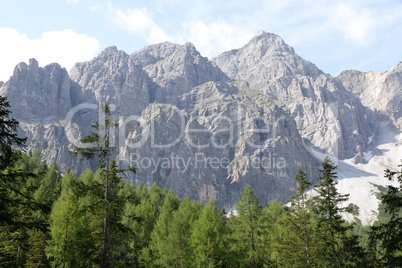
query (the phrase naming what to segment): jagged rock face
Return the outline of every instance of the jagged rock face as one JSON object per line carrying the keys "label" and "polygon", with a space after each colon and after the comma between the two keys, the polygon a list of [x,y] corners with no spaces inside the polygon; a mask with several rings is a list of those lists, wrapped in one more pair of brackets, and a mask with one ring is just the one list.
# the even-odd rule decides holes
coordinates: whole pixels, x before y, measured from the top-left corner
{"label": "jagged rock face", "polygon": [[306,144],[342,159],[355,157],[356,161],[361,161],[360,151],[366,148],[367,138],[370,131],[363,118],[364,114],[360,113],[362,106],[354,95],[347,92],[337,80],[325,74],[311,63],[296,55],[293,49],[285,43],[279,36],[263,32],[259,32],[246,46],[240,49],[225,53],[214,60],[225,73],[233,79],[238,79],[246,81],[250,87],[274,96],[283,102],[290,110],[292,115],[296,121],[298,129],[305,140]]}
{"label": "jagged rock face", "polygon": [[281,104],[258,91],[249,89],[239,89],[235,83],[210,82],[199,86],[181,96],[177,107],[169,104],[152,104],[142,113],[140,126],[128,134],[127,143],[121,146],[120,160],[138,167],[138,172],[135,176],[136,182],[144,182],[145,177],[148,186],[155,182],[173,189],[182,197],[188,195],[205,202],[208,198],[215,198],[221,205],[230,208],[238,198],[242,188],[249,184],[253,186],[263,203],[273,199],[286,201],[296,188],[294,177],[300,167],[308,171],[311,176],[315,175],[314,169],[319,164],[305,149],[293,119]]}
{"label": "jagged rock face", "polygon": [[141,69],[137,68],[131,60],[129,55],[122,51],[118,51],[116,47],[111,47],[106,49],[96,58],[88,62],[78,63],[72,68],[70,76],[72,81],[76,83],[72,91],[75,100],[79,99],[75,104],[85,102],[94,103],[106,103],[115,105],[119,113],[123,114],[138,115],[149,104],[148,77]]}
{"label": "jagged rock face", "polygon": [[[164,187],[172,188],[181,197],[188,195],[203,202],[214,197],[221,206],[231,207],[238,198],[241,189],[248,184],[252,186],[263,203],[273,198],[286,202],[296,188],[294,177],[300,167],[313,179],[317,176],[316,169],[319,165],[308,150],[315,149],[343,158],[353,158],[357,161],[363,161],[361,155],[366,151],[376,118],[369,113],[370,108],[388,112],[397,126],[401,116],[401,65],[389,72],[372,74],[346,72],[335,78],[325,74],[309,62],[302,59],[278,36],[260,31],[244,48],[224,53],[212,61],[202,56],[191,43],[180,45],[168,43],[152,45],[130,55],[111,46],[91,61],[76,64],[69,74],[56,63],[40,69],[36,60],[19,64],[9,81],[0,86],[0,92],[9,98],[14,117],[21,122],[20,132],[28,138],[28,149],[41,148],[47,162],[57,161],[63,172],[71,168],[79,172],[86,168],[96,169],[96,160],[81,164],[67,152],[75,147],[79,138],[92,132],[91,124],[100,120],[100,102],[112,105],[112,115],[119,126],[112,130],[112,143],[117,149],[114,155],[122,167],[131,164],[139,169],[132,180],[150,185],[155,182]],[[378,105],[370,95],[369,90],[373,80],[380,89],[378,94],[385,99]]]}
{"label": "jagged rock face", "polygon": [[58,64],[51,64],[43,68],[39,68],[37,60],[31,59],[29,65],[22,63],[17,65],[12,76],[9,81],[2,86],[1,90],[1,94],[7,97],[10,104],[13,108],[13,116],[24,122],[31,122],[47,120],[51,122],[56,119],[64,118],[68,110],[71,110],[70,91],[70,80],[67,71]]}
{"label": "jagged rock face", "polygon": [[388,117],[399,130],[402,131],[402,62],[400,62],[389,71],[381,72],[363,72],[352,70],[342,72],[338,77],[346,88],[360,99],[363,105],[378,115]]}
{"label": "jagged rock face", "polygon": [[281,37],[273,34],[261,31],[243,48],[226,52],[213,60],[231,79],[244,79],[250,83],[250,87],[258,89],[265,87],[267,81],[272,81],[281,77],[298,75],[316,77],[322,73],[316,66],[295,54],[294,49],[286,44]]}
{"label": "jagged rock face", "polygon": [[[74,146],[66,136],[65,125],[65,120],[58,120],[46,126],[39,122],[32,124],[21,122],[20,121],[19,130],[20,135],[27,137],[27,145],[26,149],[28,152],[36,149],[40,149],[45,161],[49,163],[54,161],[58,163],[61,171],[65,172],[70,169],[79,173],[83,172],[87,168],[91,168],[90,162],[86,161],[80,163],[79,159],[72,157],[70,153],[74,148]],[[92,163],[93,168],[97,166]]]}
{"label": "jagged rock face", "polygon": [[189,92],[194,87],[209,81],[227,81],[229,80],[224,73],[206,58],[202,57],[193,44],[187,43],[182,46],[169,43],[161,43],[163,44],[154,45],[147,47],[131,55],[132,60],[146,72],[150,79],[150,94],[151,102],[155,102],[175,104],[179,95]]}

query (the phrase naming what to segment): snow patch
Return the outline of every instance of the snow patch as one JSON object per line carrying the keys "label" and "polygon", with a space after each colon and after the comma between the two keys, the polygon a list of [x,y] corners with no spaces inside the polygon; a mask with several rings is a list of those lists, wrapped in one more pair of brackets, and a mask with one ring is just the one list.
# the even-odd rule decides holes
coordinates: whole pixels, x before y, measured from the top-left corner
{"label": "snow patch", "polygon": [[307,148],[315,157],[322,162],[327,155],[339,166],[337,170],[338,180],[337,190],[342,194],[349,194],[349,200],[342,206],[347,206],[351,203],[359,206],[359,215],[355,216],[350,213],[346,213],[343,215],[346,220],[353,221],[357,218],[361,221],[363,225],[371,225],[377,218],[379,201],[376,194],[380,192],[376,185],[385,187],[389,185],[397,186],[399,184],[395,181],[390,181],[384,177],[384,170],[388,169],[395,170],[401,162],[402,158],[402,144],[394,141],[402,141],[402,133],[396,134],[390,130],[389,123],[383,122],[379,128],[380,130],[376,135],[377,139],[373,143],[373,139],[374,135],[368,139],[372,143],[372,151],[368,151],[367,153],[363,153],[364,157],[368,162],[364,164],[360,163],[355,165],[352,159],[338,160],[336,158],[317,151],[311,148]]}

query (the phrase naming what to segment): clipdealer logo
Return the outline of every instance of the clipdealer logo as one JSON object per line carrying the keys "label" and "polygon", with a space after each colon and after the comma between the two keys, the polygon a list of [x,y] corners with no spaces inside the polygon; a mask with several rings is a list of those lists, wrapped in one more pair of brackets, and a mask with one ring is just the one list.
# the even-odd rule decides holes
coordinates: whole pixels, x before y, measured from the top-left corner
{"label": "clipdealer logo", "polygon": [[[110,146],[126,151],[134,151],[125,156],[118,151],[119,160],[127,162],[140,170],[147,170],[154,173],[161,169],[176,169],[183,174],[190,169],[204,168],[217,169],[226,169],[238,165],[245,165],[249,168],[262,169],[268,174],[272,175],[275,170],[281,172],[287,165],[285,158],[278,156],[275,152],[277,137],[277,126],[285,119],[285,115],[277,118],[258,116],[252,116],[247,113],[243,113],[240,103],[237,108],[237,113],[235,117],[219,116],[213,119],[219,122],[219,127],[212,131],[207,128],[200,128],[199,126],[206,126],[212,122],[205,122],[209,119],[204,116],[191,116],[187,119],[177,106],[155,104],[150,107],[150,116],[146,119],[136,115],[124,116],[112,116],[112,122],[117,122],[110,131],[109,142]],[[80,141],[79,127],[73,123],[73,118],[79,111],[99,109],[99,123],[105,122],[105,114],[100,108],[102,104],[82,103],[72,108],[66,116],[65,129],[67,138],[71,144],[77,147],[86,148],[94,146],[94,144],[85,144]],[[201,151],[207,148],[224,149],[230,147],[235,147],[239,139],[243,139],[246,146],[255,150],[265,151],[267,153],[259,157],[252,156],[248,153],[233,159],[207,155]],[[177,136],[164,139],[157,130],[156,122],[163,112],[161,107],[168,108],[170,113],[178,117],[179,124],[176,130]],[[178,156],[173,153],[167,156],[152,157],[148,155],[141,155],[138,149],[144,146],[157,151],[174,147],[182,141],[188,146],[198,151],[189,157]],[[141,135],[133,141],[126,136],[127,130],[134,130],[129,128],[130,123],[136,125],[136,128],[141,129]],[[196,139],[204,134],[209,138],[202,143]],[[254,136],[265,137],[265,141],[251,138]],[[115,105],[109,105],[111,114],[115,111]],[[100,136],[105,133],[99,133]]]}

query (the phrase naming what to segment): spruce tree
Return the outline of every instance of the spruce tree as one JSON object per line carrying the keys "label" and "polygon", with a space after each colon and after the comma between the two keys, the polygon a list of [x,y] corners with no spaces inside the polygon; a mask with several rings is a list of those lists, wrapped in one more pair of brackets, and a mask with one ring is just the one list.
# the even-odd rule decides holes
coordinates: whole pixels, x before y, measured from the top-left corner
{"label": "spruce tree", "polygon": [[[47,248],[47,254],[50,258],[53,266],[60,267],[90,267],[99,261],[95,258],[98,256],[96,246],[96,241],[92,235],[91,224],[91,216],[86,211],[82,209],[82,193],[80,193],[81,183],[73,173],[69,172],[63,176],[61,194],[54,204],[50,218],[51,239]],[[85,176],[92,175],[87,172]]]}
{"label": "spruce tree", "polygon": [[173,212],[172,219],[170,223],[170,231],[168,237],[166,237],[166,241],[167,247],[171,249],[170,254],[171,262],[172,266],[177,267],[191,267],[194,265],[192,257],[191,236],[191,231],[193,223],[198,217],[201,210],[201,203],[193,201],[187,196],[181,203],[178,209]]}
{"label": "spruce tree", "polygon": [[14,166],[17,161],[21,158],[21,152],[17,151],[14,147],[23,147],[27,138],[20,138],[17,133],[18,121],[11,117],[10,105],[6,98],[0,95],[0,226],[5,225],[25,225],[24,221],[17,221],[14,214],[15,210],[10,209],[10,205],[15,207],[16,203],[23,204],[32,203],[28,205],[34,205],[30,197],[22,193],[20,189],[25,182],[28,174],[23,170],[15,169]]}
{"label": "spruce tree", "polygon": [[173,192],[172,190],[169,190],[166,196],[158,218],[155,224],[151,237],[150,246],[149,244],[150,251],[144,253],[142,262],[148,267],[150,266],[163,267],[172,267],[174,261],[172,256],[173,256],[175,249],[174,245],[170,244],[168,239],[172,230],[172,221],[174,212],[179,208],[181,201]]}
{"label": "spruce tree", "polygon": [[[78,147],[73,151],[71,153],[76,156],[81,156],[81,159],[87,159],[98,158],[99,164],[99,168],[103,171],[104,179],[103,216],[103,230],[102,234],[103,238],[102,247],[102,267],[104,268],[108,267],[111,259],[110,252],[111,245],[110,244],[110,232],[109,228],[110,222],[110,198],[111,184],[110,180],[113,175],[110,170],[111,164],[111,158],[114,147],[111,146],[111,140],[113,137],[112,131],[118,124],[113,122],[113,118],[111,114],[110,106],[101,104],[102,120],[103,121],[94,123],[92,127],[97,131],[85,137],[80,141],[84,144],[92,144],[92,146],[86,147]],[[128,167],[128,170],[135,172],[135,168]],[[115,173],[124,171],[116,168]]]}
{"label": "spruce tree", "polygon": [[236,215],[232,214],[229,219],[231,246],[231,251],[235,254],[232,259],[235,263],[240,264],[241,267],[259,267],[263,261],[263,257],[259,255],[258,240],[260,239],[259,234],[261,228],[261,224],[260,220],[262,209],[252,187],[247,185],[242,192],[239,200],[236,204]]}
{"label": "spruce tree", "polygon": [[[376,252],[380,261],[380,265],[386,267],[402,267],[402,239],[401,241],[402,233],[402,170],[393,170],[387,169],[384,176],[390,180],[396,179],[399,183],[399,187],[389,185],[386,192],[380,196],[381,203],[385,206],[385,211],[389,217],[388,222],[381,223],[372,227],[370,233],[370,243],[374,252]],[[398,166],[402,168],[402,164]]]}
{"label": "spruce tree", "polygon": [[290,207],[286,207],[286,212],[281,220],[283,225],[287,226],[287,236],[283,239],[282,244],[283,263],[285,266],[300,267],[316,267],[315,259],[315,255],[318,250],[315,235],[316,228],[311,209],[311,205],[307,195],[308,190],[312,184],[308,179],[308,178],[301,168],[295,178],[298,185],[297,190],[297,194],[293,196],[290,202]]}
{"label": "spruce tree", "polygon": [[258,252],[261,257],[264,267],[280,267],[282,263],[281,261],[284,255],[283,250],[283,242],[287,234],[288,225],[283,223],[282,219],[285,217],[285,210],[283,204],[275,200],[270,200],[266,206],[262,210],[262,214],[260,218],[260,229],[258,243]]}
{"label": "spruce tree", "polygon": [[327,156],[322,163],[322,168],[318,170],[321,172],[321,176],[317,178],[319,184],[314,188],[318,195],[314,199],[314,211],[316,215],[317,227],[317,231],[320,241],[320,250],[318,251],[319,261],[319,265],[329,267],[349,267],[358,266],[362,260],[363,256],[363,250],[359,247],[357,237],[349,234],[353,226],[349,224],[342,218],[341,213],[345,213],[349,212],[347,207],[342,207],[342,204],[348,200],[348,195],[343,195],[338,192],[336,187],[337,183],[336,166]]}
{"label": "spruce tree", "polygon": [[196,267],[224,267],[227,261],[226,259],[228,243],[227,244],[226,237],[227,231],[224,218],[226,216],[218,209],[214,200],[210,199],[202,210],[198,219],[194,223],[191,232],[191,246],[193,250],[193,262]]}

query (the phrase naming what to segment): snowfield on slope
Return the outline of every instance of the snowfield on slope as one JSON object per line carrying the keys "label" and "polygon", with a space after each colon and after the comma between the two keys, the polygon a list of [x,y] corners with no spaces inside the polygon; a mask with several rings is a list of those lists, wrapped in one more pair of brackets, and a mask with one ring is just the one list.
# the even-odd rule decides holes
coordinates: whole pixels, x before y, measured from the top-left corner
{"label": "snowfield on slope", "polygon": [[[330,156],[333,161],[338,165],[337,173],[338,177],[338,183],[337,188],[340,193],[345,194],[349,194],[349,200],[342,205],[347,206],[351,203],[359,206],[359,215],[355,216],[350,213],[345,213],[344,218],[349,221],[354,221],[356,216],[364,225],[371,225],[377,218],[379,201],[377,197],[379,190],[377,186],[398,185],[397,181],[390,181],[384,177],[384,170],[388,169],[396,170],[401,163],[402,157],[402,133],[397,134],[391,130],[387,122],[382,122],[375,136],[372,141],[369,152],[365,156],[371,154],[367,164],[354,164],[352,159],[344,160],[339,160]],[[310,150],[316,158],[322,161],[326,155],[313,150],[310,147]]]}

